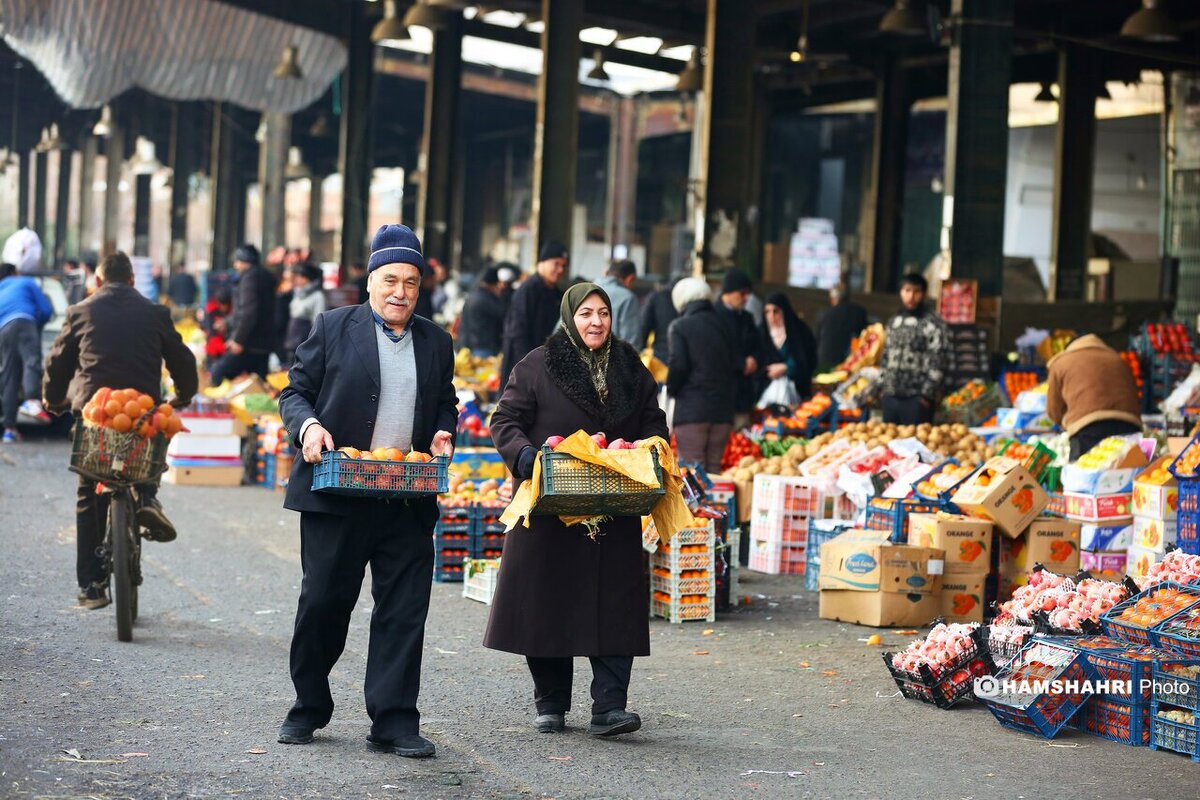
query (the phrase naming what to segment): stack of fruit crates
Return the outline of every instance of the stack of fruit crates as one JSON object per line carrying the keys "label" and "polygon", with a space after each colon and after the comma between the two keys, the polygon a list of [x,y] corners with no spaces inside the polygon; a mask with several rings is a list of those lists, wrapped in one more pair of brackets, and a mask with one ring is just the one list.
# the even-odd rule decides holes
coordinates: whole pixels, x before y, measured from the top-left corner
{"label": "stack of fruit crates", "polygon": [[435,560],[434,565],[434,579],[439,582],[461,582],[464,577],[464,561],[471,557],[473,523],[471,506],[464,506],[443,509],[434,529]]}
{"label": "stack of fruit crates", "polygon": [[1195,716],[1200,713],[1200,659],[1190,658],[1179,658],[1174,660],[1162,660],[1155,662],[1152,671],[1153,681],[1152,686],[1149,745],[1151,749],[1162,749],[1186,754],[1196,761],[1200,761],[1200,721]]}
{"label": "stack of fruit crates", "polygon": [[752,497],[748,569],[769,574],[803,574],[805,569],[805,550],[809,520],[823,517],[827,503],[825,494],[808,478],[767,475],[755,475]]}
{"label": "stack of fruit crates", "polygon": [[499,558],[502,553],[505,535],[505,525],[499,520],[505,505],[493,503],[479,503],[471,505],[472,521],[471,546],[473,559],[488,559]]}
{"label": "stack of fruit crates", "polygon": [[679,531],[669,542],[662,543],[650,557],[650,599],[651,615],[666,619],[673,623],[701,620],[711,622],[715,620],[716,560],[716,537],[713,523],[709,521],[704,525]]}

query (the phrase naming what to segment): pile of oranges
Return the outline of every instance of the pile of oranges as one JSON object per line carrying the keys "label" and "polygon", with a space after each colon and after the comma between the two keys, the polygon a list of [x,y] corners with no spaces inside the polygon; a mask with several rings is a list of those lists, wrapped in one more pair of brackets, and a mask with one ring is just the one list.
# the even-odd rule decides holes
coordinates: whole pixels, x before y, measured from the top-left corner
{"label": "pile of oranges", "polygon": [[1010,370],[1004,374],[1004,385],[1007,395],[1011,402],[1015,402],[1016,398],[1021,392],[1034,389],[1041,381],[1035,371]]}
{"label": "pile of oranges", "polygon": [[953,407],[965,405],[977,399],[983,395],[987,388],[986,384],[979,380],[971,380],[967,384],[957,391],[945,398],[945,403],[947,407]]}
{"label": "pile of oranges", "polygon": [[[708,595],[692,594],[681,595],[678,602],[682,605],[688,605],[707,604],[709,601]],[[670,603],[672,599],[670,594],[660,591],[655,591],[653,594],[655,600],[664,603]]]}
{"label": "pile of oranges", "polygon": [[92,426],[108,428],[120,433],[135,433],[145,438],[160,434],[170,438],[184,429],[182,420],[174,414],[174,410],[169,403],[156,404],[152,397],[133,389],[114,389],[103,387],[96,391],[83,410],[84,422]]}
{"label": "pile of oranges", "polygon": [[1197,468],[1200,467],[1200,445],[1192,443],[1186,448],[1174,465],[1176,473],[1181,476],[1188,477],[1195,477],[1197,474]]}
{"label": "pile of oranges", "polygon": [[1200,595],[1168,586],[1155,590],[1139,598],[1130,606],[1124,609],[1115,619],[1135,627],[1150,628],[1200,600]]}

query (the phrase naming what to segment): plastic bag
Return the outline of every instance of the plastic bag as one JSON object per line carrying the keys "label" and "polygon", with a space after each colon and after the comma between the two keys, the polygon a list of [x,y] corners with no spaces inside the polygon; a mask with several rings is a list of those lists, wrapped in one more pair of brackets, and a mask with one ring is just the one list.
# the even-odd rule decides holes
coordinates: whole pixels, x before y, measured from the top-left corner
{"label": "plastic bag", "polygon": [[756,408],[762,409],[775,405],[793,407],[800,403],[801,398],[792,380],[786,377],[781,377],[771,381],[759,399]]}

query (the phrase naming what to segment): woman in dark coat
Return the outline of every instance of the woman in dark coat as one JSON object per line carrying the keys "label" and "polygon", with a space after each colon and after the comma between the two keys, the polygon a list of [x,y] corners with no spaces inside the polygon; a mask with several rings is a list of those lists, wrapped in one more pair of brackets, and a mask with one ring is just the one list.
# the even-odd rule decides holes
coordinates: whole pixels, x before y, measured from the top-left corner
{"label": "woman in dark coat", "polygon": [[787,296],[779,291],[768,296],[764,304],[764,318],[759,328],[761,351],[764,355],[764,390],[768,381],[783,377],[791,378],[801,398],[810,397],[812,378],[816,367],[817,343],[811,328],[796,314]]}
{"label": "woman in dark coat", "polygon": [[[549,733],[563,730],[570,705],[574,656],[589,656],[593,670],[591,734],[607,736],[638,730],[641,718],[625,710],[633,657],[649,655],[649,597],[643,566],[639,517],[613,517],[602,522],[593,540],[583,525],[567,527],[555,516],[534,515],[526,528],[518,525],[506,537],[501,568],[484,642],[486,647],[526,656],[534,685],[537,731]],[[562,327],[517,363],[492,418],[491,429],[496,446],[518,482],[531,477],[536,451],[549,436],[567,436],[580,429],[630,441],[669,434],[657,398],[657,385],[631,345],[611,336],[611,304],[605,292],[593,283],[573,285],[561,302]]]}

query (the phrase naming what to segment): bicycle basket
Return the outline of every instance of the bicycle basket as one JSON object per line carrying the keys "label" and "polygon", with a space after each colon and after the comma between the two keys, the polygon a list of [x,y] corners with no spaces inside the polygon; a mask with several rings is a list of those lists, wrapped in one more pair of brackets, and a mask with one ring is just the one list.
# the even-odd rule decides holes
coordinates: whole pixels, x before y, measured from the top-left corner
{"label": "bicycle basket", "polygon": [[165,459],[168,441],[161,433],[147,438],[134,433],[122,433],[109,428],[87,425],[81,420],[77,420],[74,427],[70,468],[89,477],[112,482],[140,483],[156,479],[165,469]]}

